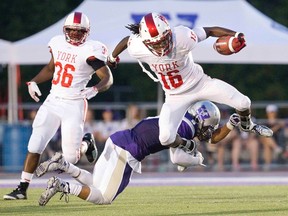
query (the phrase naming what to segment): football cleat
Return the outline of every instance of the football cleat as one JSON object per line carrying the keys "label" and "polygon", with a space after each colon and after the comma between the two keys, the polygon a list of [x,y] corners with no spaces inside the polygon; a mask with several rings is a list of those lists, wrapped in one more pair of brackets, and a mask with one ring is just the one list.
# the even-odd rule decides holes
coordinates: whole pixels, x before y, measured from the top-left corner
{"label": "football cleat", "polygon": [[272,137],[273,135],[273,131],[271,129],[264,125],[252,124],[254,125],[251,125],[250,129],[243,129],[240,125],[240,129],[243,131],[248,132],[252,132],[260,136],[268,137]]}
{"label": "football cleat", "polygon": [[18,187],[10,193],[3,196],[3,199],[6,200],[25,200],[27,199],[27,195],[25,190],[22,189],[20,185],[18,185]]}
{"label": "football cleat", "polygon": [[42,193],[39,199],[39,205],[41,206],[45,206],[54,195],[58,192],[62,192],[60,199],[65,195],[65,201],[68,202],[68,195],[70,192],[70,190],[69,183],[64,181],[59,178],[58,179],[55,175],[48,180],[48,181],[46,190]]}
{"label": "football cleat", "polygon": [[95,140],[93,134],[89,133],[86,133],[83,138],[82,141],[85,141],[87,143],[88,147],[86,152],[85,153],[86,156],[88,161],[91,163],[97,162],[96,161],[98,157],[98,153]]}
{"label": "football cleat", "polygon": [[40,164],[37,168],[35,172],[37,177],[41,177],[43,175],[47,172],[50,171],[57,171],[58,173],[67,172],[69,167],[69,163],[65,161],[65,160],[61,153],[57,152],[56,152],[53,157],[52,157],[48,160]]}

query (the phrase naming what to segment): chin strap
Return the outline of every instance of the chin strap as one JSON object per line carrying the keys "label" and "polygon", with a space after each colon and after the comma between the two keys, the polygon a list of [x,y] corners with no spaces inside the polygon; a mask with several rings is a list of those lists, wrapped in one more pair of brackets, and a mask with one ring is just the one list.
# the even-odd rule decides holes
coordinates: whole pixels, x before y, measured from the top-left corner
{"label": "chin strap", "polygon": [[143,71],[144,72],[155,82],[159,82],[159,79],[152,75],[152,73],[147,70],[139,60],[138,61],[138,62],[141,67]]}

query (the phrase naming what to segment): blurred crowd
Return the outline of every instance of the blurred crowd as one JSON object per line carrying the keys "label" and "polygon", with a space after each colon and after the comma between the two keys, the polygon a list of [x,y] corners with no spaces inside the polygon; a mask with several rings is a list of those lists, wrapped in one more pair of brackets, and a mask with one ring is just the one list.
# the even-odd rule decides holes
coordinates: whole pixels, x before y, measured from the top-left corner
{"label": "blurred crowd", "polygon": [[[271,138],[262,137],[235,129],[223,140],[216,144],[201,143],[198,148],[202,153],[205,158],[204,162],[208,167],[199,167],[191,168],[204,171],[208,170],[219,171],[264,171],[285,169],[285,164],[288,163],[288,123],[285,119],[278,116],[278,108],[275,104],[271,104],[266,107],[266,117],[263,122],[273,130],[274,134]],[[141,109],[135,104],[129,104],[127,108],[122,116],[115,110],[107,108],[103,110],[88,110],[84,129],[84,133],[91,132],[94,136],[98,147],[99,154],[103,150],[106,139],[113,133],[117,131],[131,128],[136,125],[139,121],[147,116],[146,111]],[[143,171],[174,171],[175,168],[169,159],[168,151],[162,151],[145,159],[142,164]],[[42,160],[46,160],[54,154],[54,152],[60,150],[60,133],[57,133],[50,143],[42,156]],[[225,124],[230,116],[232,110],[226,109],[221,109],[221,124]],[[29,117],[32,122],[35,115],[36,111],[32,110]],[[88,162],[84,160],[79,162],[83,165]],[[96,118],[96,114],[101,117]],[[257,123],[257,118],[253,120]]]}

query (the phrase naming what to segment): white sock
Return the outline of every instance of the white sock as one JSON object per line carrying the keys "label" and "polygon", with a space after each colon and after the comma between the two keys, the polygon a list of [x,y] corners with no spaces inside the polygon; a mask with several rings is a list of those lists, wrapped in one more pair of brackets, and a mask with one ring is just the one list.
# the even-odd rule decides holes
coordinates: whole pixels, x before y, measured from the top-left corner
{"label": "white sock", "polygon": [[32,181],[33,175],[33,174],[26,172],[22,171],[21,178],[20,182],[26,182],[30,183],[31,179]]}
{"label": "white sock", "polygon": [[66,173],[71,175],[71,176],[75,178],[75,177],[79,176],[80,172],[80,168],[79,168],[73,164],[71,163],[69,163],[69,166],[67,171],[66,172]]}
{"label": "white sock", "polygon": [[82,189],[82,185],[75,184],[73,183],[69,183],[70,190],[70,194],[72,194],[76,196],[78,196],[80,193]]}

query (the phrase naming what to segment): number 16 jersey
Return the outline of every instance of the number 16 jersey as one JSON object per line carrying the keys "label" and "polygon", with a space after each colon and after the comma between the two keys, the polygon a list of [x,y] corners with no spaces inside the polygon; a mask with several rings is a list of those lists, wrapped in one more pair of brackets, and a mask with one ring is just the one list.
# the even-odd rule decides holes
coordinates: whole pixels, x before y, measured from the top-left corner
{"label": "number 16 jersey", "polygon": [[[148,49],[143,43],[140,36],[135,35],[131,35],[128,42],[128,51],[131,57],[135,58],[139,61],[148,64],[150,68],[155,74],[158,80],[161,84],[163,89],[166,93],[173,94],[179,94],[186,91],[194,86],[201,79],[204,74],[202,67],[194,62],[191,51],[193,50],[197,43],[201,41],[197,35],[197,33],[190,29],[186,27],[182,26],[177,26],[172,30],[172,34],[173,46],[171,52],[167,55],[160,57],[153,54]],[[148,73],[150,77],[153,75]],[[147,73],[144,68],[143,71]],[[140,62],[140,64],[143,69],[143,64],[142,66]]]}

